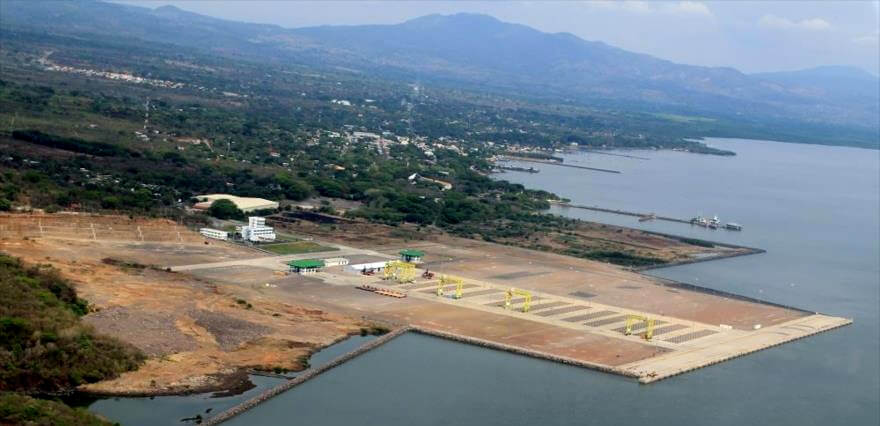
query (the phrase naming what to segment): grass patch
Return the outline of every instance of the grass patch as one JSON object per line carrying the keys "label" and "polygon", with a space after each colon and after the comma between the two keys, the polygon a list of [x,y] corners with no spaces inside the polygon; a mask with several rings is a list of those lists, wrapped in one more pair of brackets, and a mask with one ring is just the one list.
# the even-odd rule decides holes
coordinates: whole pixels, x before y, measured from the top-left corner
{"label": "grass patch", "polygon": [[297,254],[317,252],[334,251],[338,250],[337,248],[324,246],[310,241],[297,241],[286,243],[265,245],[261,246],[264,249],[273,253],[280,255]]}
{"label": "grass patch", "polygon": [[678,240],[683,243],[707,248],[714,248],[715,245],[708,241],[692,238],[683,237]]}
{"label": "grass patch", "polygon": [[623,266],[632,267],[658,265],[668,262],[659,258],[642,256],[634,254],[613,250],[590,250],[568,249],[563,253],[573,256]]}

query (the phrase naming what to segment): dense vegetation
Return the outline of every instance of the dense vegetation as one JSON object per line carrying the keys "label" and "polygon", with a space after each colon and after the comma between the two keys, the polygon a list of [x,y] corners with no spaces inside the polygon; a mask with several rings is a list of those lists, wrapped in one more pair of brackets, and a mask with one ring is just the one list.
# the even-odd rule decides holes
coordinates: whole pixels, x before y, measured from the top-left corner
{"label": "dense vegetation", "polygon": [[212,202],[209,208],[208,213],[212,216],[219,219],[240,219],[244,218],[244,214],[232,201],[225,199],[221,199]]}
{"label": "dense vegetation", "polygon": [[48,400],[38,399],[15,393],[0,392],[0,424],[9,425],[36,426],[103,426],[112,424],[99,418],[83,409],[74,409],[62,403]]}
{"label": "dense vegetation", "polygon": [[[279,200],[286,207],[317,196],[340,199],[357,206],[346,215],[392,225],[405,223],[440,229],[462,236],[541,249],[534,240],[552,231],[575,226],[567,220],[543,214],[556,195],[491,178],[492,156],[510,154],[557,160],[556,149],[578,146],[664,147],[713,152],[709,147],[684,139],[690,135],[661,126],[665,119],[513,98],[488,93],[420,87],[351,75],[218,57],[183,48],[168,56],[168,46],[125,40],[104,40],[1,31],[3,72],[0,76],[0,180],[0,210],[23,207],[55,210],[109,211],[183,218],[195,194],[222,193]],[[156,85],[112,80],[96,73],[110,70],[167,82]],[[221,202],[210,213],[220,218],[241,218],[241,214]],[[630,260],[605,255],[603,259],[631,264]]]}
{"label": "dense vegetation", "polygon": [[[481,15],[426,16],[395,25],[334,26],[294,29],[216,19],[167,6],[151,9],[98,1],[30,2],[0,1],[4,19],[0,27],[7,32],[4,44],[30,37],[43,49],[66,64],[135,72],[144,77],[188,83],[250,97],[277,89],[274,80],[317,75],[340,87],[329,95],[341,100],[374,99],[376,108],[405,110],[414,104],[414,122],[388,120],[384,130],[414,127],[422,135],[433,129],[479,132],[489,140],[500,139],[539,144],[549,142],[542,134],[554,132],[550,142],[577,142],[591,145],[662,146],[681,144],[682,138],[715,135],[878,148],[878,98],[876,77],[864,72],[808,72],[747,75],[731,68],[688,66],[585,40],[563,33],[549,34]],[[414,81],[432,98],[437,87],[448,93],[442,103],[458,112],[466,105],[468,112],[457,117],[446,112],[421,117],[422,102],[402,99]],[[244,59],[265,65],[261,73],[221,85],[206,85],[200,77],[210,73],[213,80],[234,69],[227,58]],[[343,114],[310,115],[315,109],[303,106],[302,113],[311,121],[332,122]],[[305,85],[290,98],[302,101],[314,100],[314,86]],[[82,57],[81,51],[95,52],[112,48],[118,59]],[[192,52],[214,55],[208,60],[190,61]],[[109,113],[123,114],[131,112],[98,106]],[[148,55],[166,60],[145,63],[142,58]],[[345,80],[358,80],[362,83],[350,88]],[[279,102],[267,102],[264,109],[273,109]]]}
{"label": "dense vegetation", "polygon": [[12,138],[35,144],[73,152],[87,154],[104,157],[122,156],[130,153],[114,145],[104,143],[90,142],[75,138],[68,138],[51,135],[35,130],[16,130],[11,133]]}
{"label": "dense vegetation", "polygon": [[39,392],[55,392],[68,390],[78,385],[115,377],[120,373],[137,368],[145,358],[138,350],[109,337],[95,334],[93,330],[80,322],[79,317],[87,313],[88,303],[77,296],[73,288],[56,271],[38,266],[27,267],[15,258],[0,254],[0,367],[0,391]]}

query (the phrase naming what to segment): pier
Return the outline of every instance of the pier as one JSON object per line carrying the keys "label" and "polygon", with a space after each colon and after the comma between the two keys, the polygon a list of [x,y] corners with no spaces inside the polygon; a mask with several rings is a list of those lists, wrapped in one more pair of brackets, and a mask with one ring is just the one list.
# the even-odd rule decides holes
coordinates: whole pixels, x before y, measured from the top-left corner
{"label": "pier", "polygon": [[813,314],[758,331],[746,332],[722,328],[697,336],[693,333],[681,335],[679,340],[668,339],[684,346],[687,341],[705,337],[714,344],[686,348],[662,353],[655,357],[619,365],[609,365],[557,354],[460,333],[430,327],[404,326],[335,359],[326,365],[306,371],[238,405],[217,414],[201,423],[207,425],[218,425],[255,407],[266,401],[310,380],[321,374],[384,344],[406,333],[411,332],[476,346],[627,377],[641,384],[647,384],[790,342],[852,324],[852,319],[832,317],[820,314]]}
{"label": "pier", "polygon": [[624,154],[606,152],[594,150],[583,149],[582,151],[588,153],[604,155],[613,156],[623,157],[627,158],[643,160],[650,160],[650,158]]}
{"label": "pier", "polygon": [[580,169],[594,171],[617,174],[622,173],[617,170],[589,167],[562,163],[562,162],[547,160],[536,159],[524,157],[506,156],[501,156],[502,160],[526,162],[545,164],[562,167],[567,167]]}
{"label": "pier", "polygon": [[636,217],[641,218],[650,217],[654,220],[660,220],[679,223],[691,224],[690,220],[681,219],[656,215],[652,213],[641,213],[615,209],[611,209],[592,206],[579,205],[561,202],[555,202],[551,201],[551,203],[562,207],[573,208],[616,214]]}
{"label": "pier", "polygon": [[513,171],[531,173],[539,173],[539,170],[532,167],[526,168],[521,167],[505,166],[496,166],[497,169],[504,171]]}

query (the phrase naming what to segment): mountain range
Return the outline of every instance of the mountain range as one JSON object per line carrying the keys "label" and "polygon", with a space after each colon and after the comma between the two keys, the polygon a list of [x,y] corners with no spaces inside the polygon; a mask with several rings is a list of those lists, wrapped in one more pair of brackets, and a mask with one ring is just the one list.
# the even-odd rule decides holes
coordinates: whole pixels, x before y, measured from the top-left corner
{"label": "mountain range", "polygon": [[880,139],[880,81],[870,73],[851,67],[826,67],[790,72],[746,74],[732,68],[685,65],[617,48],[598,41],[587,41],[568,33],[547,33],[522,25],[503,22],[489,16],[472,14],[430,15],[391,25],[327,26],[291,29],[273,25],[241,23],[204,16],[166,5],[155,9],[83,0],[59,2],[2,1],[0,27],[3,31],[39,31],[53,34],[132,38],[189,47],[235,57],[340,70],[382,78],[416,81],[602,107],[692,115],[773,124],[824,126],[832,130],[839,128],[858,134],[866,146],[875,147]]}

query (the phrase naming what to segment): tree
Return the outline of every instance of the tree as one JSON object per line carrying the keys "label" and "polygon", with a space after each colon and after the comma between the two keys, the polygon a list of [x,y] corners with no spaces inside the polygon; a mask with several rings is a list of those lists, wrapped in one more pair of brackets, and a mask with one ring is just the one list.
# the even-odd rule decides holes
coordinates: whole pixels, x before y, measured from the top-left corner
{"label": "tree", "polygon": [[214,200],[209,209],[209,213],[210,215],[219,219],[240,219],[244,218],[244,213],[231,201],[227,199]]}

